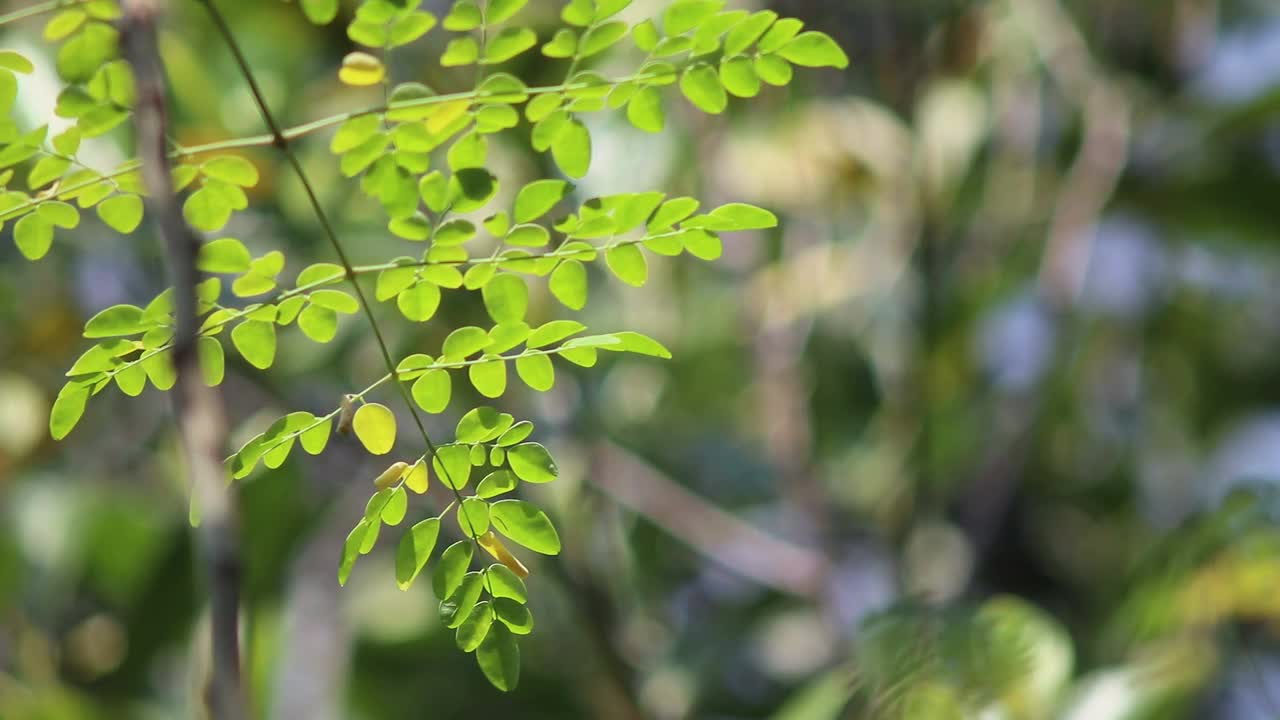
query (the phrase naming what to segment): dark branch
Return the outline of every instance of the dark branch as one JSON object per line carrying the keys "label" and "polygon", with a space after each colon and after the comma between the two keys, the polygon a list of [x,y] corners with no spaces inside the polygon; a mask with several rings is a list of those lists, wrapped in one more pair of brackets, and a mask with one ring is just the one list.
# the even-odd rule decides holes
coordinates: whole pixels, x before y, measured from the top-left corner
{"label": "dark branch", "polygon": [[157,44],[155,23],[163,4],[161,0],[125,0],[121,46],[134,71],[138,99],[134,117],[142,173],[149,196],[149,211],[163,240],[174,292],[175,332],[172,357],[177,376],[172,402],[184,448],[194,496],[202,514],[201,539],[208,572],[213,658],[207,695],[210,716],[218,720],[237,720],[246,716],[240,678],[238,615],[241,572],[238,543],[238,516],[234,493],[229,488],[221,459],[226,439],[226,425],[219,393],[204,384],[199,366],[196,288],[201,277],[195,265],[200,241],[185,223],[173,186],[166,145],[166,92],[164,71]]}

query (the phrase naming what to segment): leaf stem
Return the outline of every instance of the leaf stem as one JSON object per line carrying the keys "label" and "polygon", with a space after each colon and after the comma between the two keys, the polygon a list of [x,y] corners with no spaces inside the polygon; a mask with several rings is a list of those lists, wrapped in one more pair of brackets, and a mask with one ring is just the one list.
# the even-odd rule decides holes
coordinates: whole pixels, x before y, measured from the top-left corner
{"label": "leaf stem", "polygon": [[[347,279],[357,297],[375,338],[389,374],[396,375],[396,365],[373,311],[372,307],[358,281],[353,267],[306,173],[271,111],[247,61],[222,13],[217,9],[214,0],[201,0],[206,7],[217,29],[230,49],[242,75],[248,85],[255,102],[272,136],[272,142],[285,156],[302,186],[314,213],[326,237],[347,274]],[[401,383],[396,384],[401,397],[409,411],[431,457],[436,457],[437,451],[419,415],[408,390]],[[461,507],[462,497],[449,478],[447,470],[441,462],[441,471]],[[466,530],[476,544],[478,535],[462,513],[459,518],[467,524]]]}

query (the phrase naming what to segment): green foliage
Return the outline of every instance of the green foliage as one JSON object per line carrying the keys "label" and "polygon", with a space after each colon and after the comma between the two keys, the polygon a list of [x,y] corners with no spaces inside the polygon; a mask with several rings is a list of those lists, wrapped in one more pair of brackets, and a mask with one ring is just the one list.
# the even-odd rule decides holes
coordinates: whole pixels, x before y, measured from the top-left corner
{"label": "green foliage", "polygon": [[[488,168],[489,137],[519,128],[521,110],[532,127],[528,142],[571,179],[586,176],[593,161],[593,138],[582,114],[619,109],[636,128],[660,133],[666,125],[664,89],[674,84],[697,109],[713,114],[761,91],[762,83],[786,85],[793,65],[845,67],[848,59],[829,37],[767,12],[723,11],[722,0],[673,0],[656,19],[633,26],[617,18],[630,0],[570,0],[559,14],[565,25],[541,40],[533,29],[520,24],[527,0],[456,0],[441,19],[412,1],[362,0],[344,31],[360,47],[343,57],[337,78],[354,87],[384,85],[389,104],[305,125],[294,136],[336,126],[329,145],[341,173],[386,212],[388,233],[424,249],[371,267],[313,264],[282,285],[286,256],[276,249],[255,257],[238,237],[211,238],[199,248],[198,269],[213,275],[198,287],[198,353],[204,382],[218,386],[225,376],[224,330],[244,363],[263,371],[274,365],[280,333],[293,324],[310,341],[327,344],[339,335],[342,317],[362,311],[357,295],[339,285],[375,274],[374,300],[393,304],[409,322],[430,323],[448,292],[477,292],[494,325],[454,328],[434,356],[414,353],[323,417],[301,410],[280,418],[226,459],[228,474],[242,480],[259,465],[280,468],[296,445],[313,455],[324,451],[333,432],[351,430],[368,453],[385,457],[397,449],[397,416],[385,405],[365,399],[388,383],[406,383],[414,406],[432,414],[444,413],[453,399],[453,374],[463,374],[480,395],[498,400],[510,390],[510,366],[529,389],[547,392],[556,382],[555,358],[591,368],[601,350],[670,358],[661,343],[632,331],[585,335],[586,325],[567,319],[529,326],[531,285],[544,279],[552,296],[570,310],[583,310],[589,297],[587,265],[600,260],[623,284],[642,286],[649,276],[650,254],[715,259],[721,254],[721,233],[772,228],[777,220],[766,210],[733,203],[700,215],[698,200],[653,192],[581,199],[563,178],[537,179],[514,189],[511,207],[491,207],[503,181]],[[383,525],[398,526],[408,517],[410,493],[425,494],[431,473],[456,496],[451,507],[404,530],[396,552],[396,582],[407,590],[429,562],[448,517],[465,538],[441,552],[432,578],[442,618],[494,686],[509,691],[518,683],[520,654],[514,637],[533,631],[523,564],[502,540],[543,555],[560,552],[560,537],[546,512],[528,501],[507,497],[523,483],[548,483],[560,472],[550,450],[529,438],[534,426],[489,406],[462,411],[453,443],[425,446],[417,460],[396,460],[374,480],[374,493],[342,548],[338,582],[346,584],[359,557],[376,547]],[[55,69],[64,82],[56,112],[75,124],[51,138],[46,125],[20,132],[12,121],[0,129],[0,224],[11,223],[20,254],[35,261],[53,251],[60,232],[77,228],[86,209],[117,233],[133,233],[143,220],[142,184],[136,159],[106,173],[91,169],[78,157],[82,144],[125,123],[137,98],[130,67],[119,58],[116,2],[97,0],[55,8],[44,26],[44,40],[58,44]],[[87,320],[83,337],[96,342],[75,362],[49,414],[50,433],[57,440],[71,432],[96,394],[113,384],[128,396],[173,387],[173,300],[168,290],[145,307],[117,304]],[[175,191],[183,194],[182,215],[195,230],[216,234],[247,206],[262,172],[242,151],[267,142],[250,138],[171,150]],[[393,83],[386,54],[437,29],[448,34],[439,63],[444,67],[477,66],[473,90],[443,97],[419,82]],[[568,64],[562,84],[535,88],[495,68],[539,47],[542,55]],[[0,110],[12,110],[20,77],[35,65],[15,51],[0,51]],[[643,54],[633,75],[610,79],[584,66],[607,52],[629,52],[632,44]],[[323,26],[339,17],[338,0],[298,0],[305,19]],[[472,571],[476,546],[498,562]],[[242,300],[224,306],[224,280],[231,295]]]}

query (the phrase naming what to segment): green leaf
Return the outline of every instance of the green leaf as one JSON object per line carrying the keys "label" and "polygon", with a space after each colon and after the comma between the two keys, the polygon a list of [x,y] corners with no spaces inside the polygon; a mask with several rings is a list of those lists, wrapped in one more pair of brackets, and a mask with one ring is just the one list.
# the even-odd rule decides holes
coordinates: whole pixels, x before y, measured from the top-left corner
{"label": "green leaf", "polygon": [[582,122],[572,117],[563,127],[551,146],[553,157],[558,167],[567,175],[574,178],[583,178],[589,169],[592,155],[592,143],[590,133]]}
{"label": "green leaf", "polygon": [[403,485],[393,489],[382,511],[381,516],[383,522],[388,525],[395,526],[402,522],[407,512],[407,493]]}
{"label": "green leaf", "polygon": [[[408,590],[429,559],[437,542],[441,523],[439,518],[429,518],[414,525],[408,532],[403,535],[397,549],[396,560],[396,579],[401,590]],[[465,564],[463,570],[465,574]]]}
{"label": "green leaf", "polygon": [[331,309],[313,304],[308,304],[301,312],[297,319],[298,326],[307,337],[315,342],[326,343],[334,339],[337,333],[337,314]]}
{"label": "green leaf", "polygon": [[397,299],[397,306],[407,319],[417,322],[424,322],[433,317],[439,306],[441,299],[441,290],[432,282],[422,281],[412,287],[400,293]]}
{"label": "green leaf", "polygon": [[504,624],[493,624],[476,652],[477,662],[487,679],[498,689],[505,692],[513,691],[518,684],[520,669],[520,653],[514,637]]}
{"label": "green leaf", "polygon": [[701,229],[693,229],[682,232],[676,239],[677,243],[682,246],[692,255],[702,260],[711,261],[719,258],[722,254],[722,244],[718,235]]}
{"label": "green leaf", "polygon": [[613,247],[606,251],[606,263],[618,278],[627,284],[639,287],[647,281],[647,263],[642,251],[634,244],[625,244]]}
{"label": "green leaf", "polygon": [[497,470],[487,475],[479,484],[476,491],[477,496],[487,499],[503,494],[512,490],[516,487],[516,476],[508,470]]}
{"label": "green leaf", "polygon": [[480,48],[475,39],[469,36],[455,38],[450,41],[440,59],[442,67],[458,67],[473,64],[478,60]]}
{"label": "green leaf", "polygon": [[140,225],[143,215],[144,207],[141,198],[135,194],[124,194],[108,198],[97,206],[96,211],[99,218],[107,225],[119,233],[126,234],[133,232]]}
{"label": "green leaf", "polygon": [[323,420],[301,432],[298,439],[304,450],[311,455],[319,455],[327,445],[331,434],[332,420]]}
{"label": "green leaf", "polygon": [[545,355],[526,355],[518,358],[515,363],[517,374],[530,388],[542,392],[550,390],[554,385],[555,377],[554,368],[550,358]]}
{"label": "green leaf", "polygon": [[593,0],[570,0],[562,10],[561,17],[564,21],[574,26],[583,27],[589,26],[595,18],[595,9]]}
{"label": "green leaf", "polygon": [[527,5],[528,0],[489,0],[486,10],[486,17],[487,23],[491,26],[501,23],[509,19]]}
{"label": "green leaf", "polygon": [[17,247],[24,257],[32,261],[38,260],[45,256],[51,247],[54,233],[53,224],[43,217],[35,213],[31,213],[19,219],[14,228],[14,239]]}
{"label": "green leaf", "polygon": [[[45,26],[43,36],[46,41],[58,41],[64,39],[80,28],[87,18],[87,13],[77,8],[62,11],[53,16]],[[9,69],[14,69],[11,65]]]}
{"label": "green leaf", "polygon": [[333,289],[321,289],[312,292],[309,297],[313,304],[344,314],[355,314],[359,309],[359,302],[345,291]]}
{"label": "green leaf", "polygon": [[[99,22],[87,22],[79,33],[72,36],[59,48],[56,60],[57,73],[67,82],[87,82],[97,70],[115,57],[119,47],[119,33],[112,26]],[[7,53],[5,57],[20,57],[13,53]]]}
{"label": "green leaf", "polygon": [[528,309],[529,291],[525,281],[517,275],[502,273],[494,277],[482,290],[484,304],[489,315],[498,323],[512,323],[522,321]]}
{"label": "green leaf", "polygon": [[546,323],[530,334],[526,341],[526,346],[531,349],[541,348],[563,340],[586,329],[585,325],[575,321],[565,320],[557,320]]}
{"label": "green leaf", "polygon": [[345,121],[336,132],[330,144],[330,151],[336,154],[343,154],[362,145],[379,134],[382,127],[382,119],[377,113],[359,116]]}
{"label": "green leaf", "polygon": [[483,349],[489,345],[491,341],[488,335],[483,329],[473,326],[467,326],[455,330],[447,336],[442,346],[442,359],[447,358],[449,362],[455,362]]}
{"label": "green leaf", "polygon": [[533,504],[519,500],[504,500],[491,504],[490,509],[490,519],[494,528],[512,541],[541,554],[554,555],[559,553],[561,548],[560,540],[550,520],[544,512]]}
{"label": "green leaf", "polygon": [[548,244],[550,240],[550,233],[546,228],[535,224],[521,224],[511,229],[504,239],[505,244],[520,247],[542,247]]}
{"label": "green leaf", "polygon": [[615,15],[631,5],[632,0],[595,0],[596,9],[592,20],[597,22],[601,22]]}
{"label": "green leaf", "polygon": [[654,233],[664,232],[672,228],[676,223],[686,219],[694,213],[701,204],[697,199],[689,197],[679,197],[668,200],[661,205],[647,225],[648,231]]}
{"label": "green leaf", "polygon": [[206,176],[244,187],[253,187],[259,182],[259,173],[256,167],[247,159],[239,156],[227,155],[213,158],[201,164],[200,171]]}
{"label": "green leaf", "polygon": [[122,304],[104,309],[91,318],[86,324],[83,337],[90,338],[99,338],[125,336],[144,332],[153,325],[145,319],[143,309],[132,305]]}
{"label": "green leaf", "polygon": [[488,576],[488,583],[491,594],[494,598],[507,598],[519,603],[527,602],[527,589],[522,579],[511,570],[499,562],[489,566],[487,570]]}
{"label": "green leaf", "polygon": [[241,273],[249,270],[252,259],[250,252],[239,239],[228,237],[214,240],[201,246],[197,262],[197,268],[202,271],[213,273]]}
{"label": "green leaf", "polygon": [[742,203],[732,203],[716,208],[706,217],[710,220],[702,225],[707,229],[717,231],[731,231],[765,229],[776,227],[778,223],[777,217],[773,213],[758,207]]}
{"label": "green leaf", "polygon": [[416,380],[411,389],[412,395],[418,406],[428,413],[437,414],[444,411],[447,407],[451,396],[451,378],[447,371],[439,368],[425,373]]}
{"label": "green leaf", "polygon": [[470,365],[468,369],[468,375],[471,382],[478,392],[489,398],[498,398],[505,392],[507,381],[506,363],[497,355],[484,355],[485,361]]}
{"label": "green leaf", "polygon": [[469,481],[472,468],[469,449],[466,445],[448,444],[439,447],[433,461],[433,467],[437,475],[446,486],[459,491],[465,488]]}
{"label": "green leaf", "polygon": [[388,30],[388,39],[387,46],[393,48],[413,42],[431,30],[436,24],[436,18],[428,12],[414,11],[392,22]]}
{"label": "green leaf", "polygon": [[344,586],[349,577],[354,565],[371,533],[376,541],[377,526],[366,519],[362,519],[348,535],[344,543],[343,551],[338,574],[338,578],[340,585]]}
{"label": "green leaf", "polygon": [[573,187],[570,183],[560,180],[539,180],[530,183],[521,188],[516,197],[513,209],[513,217],[515,222],[519,224],[529,223],[543,216],[552,209],[572,191]]}
{"label": "green leaf", "polygon": [[164,351],[149,356],[140,363],[153,386],[162,391],[169,391],[176,382],[177,376],[172,360],[172,353]]}
{"label": "green leaf", "polygon": [[483,590],[483,575],[479,572],[471,572],[466,574],[458,588],[439,605],[440,616],[447,628],[458,628],[472,612]]}
{"label": "green leaf", "polygon": [[395,416],[387,406],[376,403],[368,403],[361,406],[355,413],[352,425],[356,435],[366,450],[375,455],[383,455],[390,452],[395,443],[397,429]]}
{"label": "green leaf", "polygon": [[79,222],[79,213],[73,205],[61,202],[47,202],[40,203],[36,210],[37,214],[54,226],[65,229],[75,228]]}
{"label": "green leaf", "polygon": [[534,428],[533,423],[526,421],[522,421],[515,424],[500,436],[496,444],[501,447],[507,447],[518,443],[530,436]]}
{"label": "green leaf", "polygon": [[712,17],[724,4],[723,0],[676,0],[668,6],[663,15],[663,27],[667,35],[672,36],[679,35],[694,29]]}
{"label": "green leaf", "polygon": [[532,29],[522,27],[504,28],[495,36],[489,39],[484,50],[484,56],[480,64],[496,64],[504,62],[535,46],[538,38]]}
{"label": "green leaf", "polygon": [[533,483],[545,483],[553,481],[558,475],[558,469],[552,457],[545,447],[538,443],[522,443],[507,450],[507,459],[513,471],[521,481]]}
{"label": "green leaf", "polygon": [[665,116],[660,93],[656,88],[647,86],[640,89],[632,96],[627,106],[627,118],[632,125],[641,130],[652,133],[660,133],[665,127]]}
{"label": "green leaf", "polygon": [[471,563],[473,551],[473,546],[471,540],[463,540],[454,543],[444,550],[433,574],[433,590],[438,599],[443,600],[454,594],[461,585]]}
{"label": "green leaf", "polygon": [[574,310],[580,310],[585,306],[588,293],[588,285],[586,269],[582,263],[576,260],[567,260],[559,265],[552,274],[549,281],[549,287],[553,295],[563,304],[567,307]]}
{"label": "green leaf", "polygon": [[265,370],[271,366],[274,360],[277,344],[275,326],[272,322],[266,322],[255,320],[247,320],[234,327],[231,333],[233,343],[242,356],[254,367]]}
{"label": "green leaf", "polygon": [[803,27],[803,21],[793,18],[784,18],[775,23],[758,43],[757,50],[762,54],[770,54],[778,51],[798,34]]}
{"label": "green leaf", "polygon": [[771,85],[780,87],[788,85],[793,77],[793,71],[791,66],[786,60],[775,54],[759,55],[755,60],[755,70],[761,80]]}
{"label": "green leaf", "polygon": [[850,64],[847,55],[831,37],[822,32],[810,31],[801,34],[790,40],[777,51],[779,55],[794,64],[806,67],[832,67],[844,70]]}
{"label": "green leaf", "polygon": [[47,156],[40,159],[32,168],[28,175],[28,187],[33,190],[40,188],[56,179],[61,178],[71,164],[70,159],[56,156]]}
{"label": "green leaf", "polygon": [[739,56],[724,61],[720,67],[720,79],[723,86],[729,93],[737,97],[746,98],[754,97],[759,94],[761,87],[761,80],[751,59],[744,56]]}
{"label": "green leaf", "polygon": [[455,438],[457,442],[470,444],[486,442],[500,435],[510,426],[512,418],[509,414],[500,413],[490,406],[480,406],[469,411],[460,419],[455,432]]}
{"label": "green leaf", "polygon": [[724,50],[725,56],[730,57],[744,52],[763,35],[768,28],[777,20],[778,14],[769,10],[762,10],[752,14],[749,18],[736,25],[729,31],[724,43]]}
{"label": "green leaf", "polygon": [[114,378],[121,391],[129,397],[138,397],[145,387],[146,377],[144,368],[139,364],[133,364],[125,367],[115,374]]}
{"label": "green leaf", "polygon": [[191,226],[197,229],[210,232],[216,231],[225,226],[232,212],[232,206],[220,195],[213,191],[207,186],[192,193],[187,199],[183,207],[184,217]]}
{"label": "green leaf", "polygon": [[300,0],[305,17],[311,22],[317,25],[325,25],[332,21],[336,16],[338,11],[338,0]]}
{"label": "green leaf", "polygon": [[476,650],[487,635],[495,619],[495,614],[488,601],[483,601],[476,604],[469,616],[458,628],[456,638],[458,647],[466,652],[471,652]]}
{"label": "green leaf", "polygon": [[542,54],[550,58],[560,59],[573,57],[576,52],[578,39],[577,34],[572,30],[565,27],[556,32],[552,40],[544,45],[542,49]]}
{"label": "green leaf", "polygon": [[468,220],[459,218],[447,222],[440,226],[435,234],[434,243],[438,246],[447,246],[463,244],[474,237],[477,231],[476,226]]}
{"label": "green leaf", "polygon": [[619,342],[602,346],[603,349],[614,351],[622,351],[668,359],[672,357],[670,351],[655,340],[640,333],[629,331],[625,331],[610,334]]}
{"label": "green leaf", "polygon": [[493,605],[494,614],[511,632],[520,635],[526,635],[532,632],[534,625],[532,614],[525,605],[511,598],[495,598]]}
{"label": "green leaf", "polygon": [[685,70],[680,80],[680,87],[683,94],[699,109],[710,114],[721,114],[728,106],[728,97],[720,81],[715,69],[707,63],[696,63]]}
{"label": "green leaf", "polygon": [[416,282],[417,268],[410,266],[386,269],[380,272],[376,284],[375,297],[380,302],[388,300],[397,296]]}
{"label": "green leaf", "polygon": [[483,16],[479,6],[475,0],[457,0],[443,22],[443,27],[448,30],[458,32],[464,32],[478,28],[483,22]]}
{"label": "green leaf", "polygon": [[473,497],[464,499],[458,511],[459,524],[469,536],[475,537],[485,533],[489,526],[489,505],[485,500]]}
{"label": "green leaf", "polygon": [[629,27],[626,22],[615,21],[596,26],[584,34],[578,49],[579,58],[587,58],[604,51],[626,36]]}
{"label": "green leaf", "polygon": [[90,393],[90,387],[73,381],[63,386],[53,404],[50,414],[49,426],[51,435],[54,440],[61,440],[73,429],[84,413]]}
{"label": "green leaf", "polygon": [[660,35],[654,23],[650,20],[645,20],[632,28],[633,40],[639,50],[647,53],[652,52],[660,40]]}
{"label": "green leaf", "polygon": [[225,369],[225,357],[222,345],[216,338],[205,336],[199,337],[198,348],[199,360],[204,381],[207,386],[215,387],[221,383],[224,377]]}

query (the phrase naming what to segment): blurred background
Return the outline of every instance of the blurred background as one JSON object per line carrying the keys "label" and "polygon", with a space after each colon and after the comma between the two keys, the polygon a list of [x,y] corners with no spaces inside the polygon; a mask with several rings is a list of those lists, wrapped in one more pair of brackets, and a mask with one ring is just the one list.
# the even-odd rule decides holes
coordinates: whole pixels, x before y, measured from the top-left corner
{"label": "blurred background", "polygon": [[[592,302],[579,318],[594,330],[638,329],[669,345],[674,361],[616,355],[589,371],[563,365],[552,393],[511,392],[501,408],[532,421],[561,464],[561,481],[533,489],[566,541],[562,557],[534,562],[529,595],[540,626],[525,643],[520,689],[497,693],[439,623],[429,587],[397,590],[390,542],[360,563],[345,590],[335,580],[342,539],[360,515],[377,465],[350,440],[243,481],[246,673],[260,718],[876,718],[1255,719],[1280,717],[1280,338],[1280,6],[1273,0],[734,0],[733,7],[774,9],[836,37],[853,60],[849,71],[797,71],[795,83],[707,118],[669,90],[667,133],[644,135],[614,111],[588,115],[596,155],[576,198],[652,189],[769,207],[783,219],[778,230],[730,237],[720,262],[654,258],[649,285],[636,291],[593,268]],[[149,229],[126,239],[90,219],[34,265],[0,240],[0,715],[4,720],[191,717],[207,670],[203,578],[187,521],[187,492],[167,397],[151,389],[136,399],[105,391],[65,442],[49,440],[46,417],[65,370],[84,349],[83,320],[112,303],[146,303],[163,288],[163,262]],[[288,125],[381,101],[376,91],[339,86],[335,68],[351,47],[342,22],[316,29],[285,1],[222,0],[273,107]],[[224,393],[237,445],[289,410],[324,411],[383,372],[366,328],[353,316],[327,346],[284,331],[277,367],[265,374],[230,359]],[[162,42],[173,84],[174,135],[186,145],[263,131],[250,97],[198,4],[174,1]],[[252,155],[264,177],[226,231],[259,252],[283,247],[294,271],[330,257],[298,186],[269,149]],[[379,207],[339,174],[323,133],[298,146],[357,264],[403,254]],[[22,82],[15,117],[26,128],[48,121],[59,86],[39,19],[4,26],[0,43],[37,59],[37,72]],[[483,317],[478,299],[459,292],[429,326],[414,326],[380,306],[396,352],[431,351],[449,329]],[[424,80],[442,92],[470,88],[470,71],[444,71],[435,62],[449,34],[438,29],[393,55],[394,80]],[[508,190],[556,169],[527,148],[525,125],[504,135],[489,157]],[[86,146],[81,157],[106,170],[133,154],[124,128]],[[511,68],[531,85],[559,83],[564,64],[527,52]],[[520,17],[549,40],[562,2],[534,0]],[[571,317],[535,281],[532,317]],[[637,60],[624,50],[597,61],[605,74],[626,74]],[[636,0],[622,17],[635,21],[660,13],[661,0]],[[445,414],[429,428],[447,437],[456,418]],[[481,400],[457,382],[455,407]]]}

